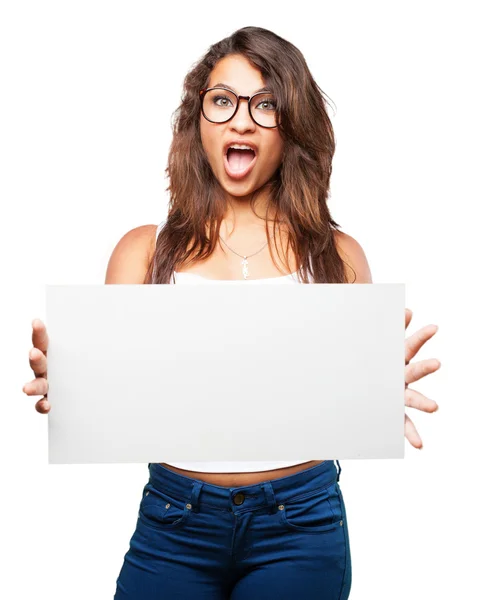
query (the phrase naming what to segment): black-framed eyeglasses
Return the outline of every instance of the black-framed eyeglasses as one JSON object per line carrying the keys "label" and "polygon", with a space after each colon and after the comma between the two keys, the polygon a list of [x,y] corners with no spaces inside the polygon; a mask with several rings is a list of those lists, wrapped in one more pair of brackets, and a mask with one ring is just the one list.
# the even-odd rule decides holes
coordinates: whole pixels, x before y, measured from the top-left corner
{"label": "black-framed eyeglasses", "polygon": [[203,116],[209,121],[213,123],[224,123],[230,120],[236,115],[239,105],[240,99],[248,100],[248,111],[253,121],[261,127],[270,128],[274,128],[280,125],[276,99],[271,92],[258,92],[250,96],[246,96],[238,95],[230,89],[219,87],[213,87],[211,88],[205,88],[200,90],[201,108]]}

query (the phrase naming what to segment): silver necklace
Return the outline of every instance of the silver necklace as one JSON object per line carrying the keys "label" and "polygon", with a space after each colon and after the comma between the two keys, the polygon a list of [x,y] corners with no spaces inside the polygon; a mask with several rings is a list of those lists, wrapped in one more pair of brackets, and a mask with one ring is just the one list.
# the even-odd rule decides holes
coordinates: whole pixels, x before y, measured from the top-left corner
{"label": "silver necklace", "polygon": [[234,253],[242,258],[241,265],[242,263],[242,270],[244,279],[247,279],[249,275],[248,268],[248,258],[257,254],[268,244],[268,239],[266,242],[258,251],[248,256],[239,254],[231,248],[229,246],[223,239],[220,234],[218,234],[223,243]]}

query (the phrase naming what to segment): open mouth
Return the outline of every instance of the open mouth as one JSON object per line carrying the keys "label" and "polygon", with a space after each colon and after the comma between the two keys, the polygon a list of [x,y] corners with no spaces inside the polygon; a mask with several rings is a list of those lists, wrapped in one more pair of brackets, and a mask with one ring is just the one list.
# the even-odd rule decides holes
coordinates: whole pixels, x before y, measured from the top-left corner
{"label": "open mouth", "polygon": [[228,148],[224,156],[225,170],[230,177],[234,179],[240,179],[248,175],[252,170],[257,159],[256,153],[252,150],[242,149]]}

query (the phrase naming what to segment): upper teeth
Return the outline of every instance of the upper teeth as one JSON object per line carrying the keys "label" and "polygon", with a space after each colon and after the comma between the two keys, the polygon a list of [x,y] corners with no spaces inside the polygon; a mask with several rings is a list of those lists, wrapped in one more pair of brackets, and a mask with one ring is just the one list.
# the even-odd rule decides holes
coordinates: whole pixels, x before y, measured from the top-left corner
{"label": "upper teeth", "polygon": [[233,148],[236,149],[245,149],[254,151],[254,149],[247,145],[242,145],[234,144],[229,146],[229,149]]}

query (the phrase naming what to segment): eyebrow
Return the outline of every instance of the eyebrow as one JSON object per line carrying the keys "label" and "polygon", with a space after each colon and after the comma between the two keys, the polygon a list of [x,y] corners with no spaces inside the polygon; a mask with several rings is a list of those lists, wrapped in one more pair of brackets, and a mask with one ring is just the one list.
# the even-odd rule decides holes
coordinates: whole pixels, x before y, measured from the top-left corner
{"label": "eyebrow", "polygon": [[[237,92],[233,87],[229,85],[224,83],[219,82],[214,85],[210,87],[223,87],[228,88],[237,93]],[[255,94],[261,92],[271,91],[266,87],[264,87],[259,89],[252,93]]]}

